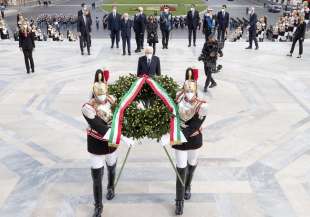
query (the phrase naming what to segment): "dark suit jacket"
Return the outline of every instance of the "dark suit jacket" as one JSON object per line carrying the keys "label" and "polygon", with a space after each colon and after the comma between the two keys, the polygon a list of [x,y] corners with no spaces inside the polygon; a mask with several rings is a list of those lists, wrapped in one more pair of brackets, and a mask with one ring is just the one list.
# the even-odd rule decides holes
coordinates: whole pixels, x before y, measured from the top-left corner
{"label": "dark suit jacket", "polygon": [[145,74],[151,77],[156,75],[159,76],[161,75],[160,59],[156,56],[152,56],[152,58],[150,66],[148,66],[147,61],[147,57],[145,56],[143,56],[139,58],[137,72],[137,76],[141,76]]}
{"label": "dark suit jacket", "polygon": [[254,13],[250,15],[249,25],[250,25],[249,31],[254,32],[256,32],[257,18],[257,17],[256,13]]}
{"label": "dark suit jacket", "polygon": [[107,20],[108,22],[108,29],[112,31],[119,31],[121,28],[121,15],[117,13],[116,13],[115,17],[113,17],[113,13],[110,13],[108,16]]}
{"label": "dark suit jacket", "polygon": [[91,32],[92,20],[90,15],[86,16],[86,24],[83,17],[83,15],[78,17],[77,26],[77,32],[80,32],[82,36],[83,35],[89,35]]}
{"label": "dark suit jacket", "polygon": [[128,19],[127,22],[127,24],[123,18],[121,21],[120,27],[121,31],[121,34],[122,38],[127,37],[131,37],[131,29],[133,25],[133,24],[132,20]]}
{"label": "dark suit jacket", "polygon": [[33,50],[31,49],[35,48],[35,36],[33,32],[28,33],[26,37],[24,33],[20,31],[19,34],[19,47],[23,49],[24,50]]}
{"label": "dark suit jacket", "polygon": [[217,21],[218,27],[219,29],[223,29],[223,30],[227,28],[228,28],[229,22],[229,13],[227,12],[225,12],[225,16],[223,16],[223,12],[221,10],[219,13],[218,11],[217,17]]}
{"label": "dark suit jacket", "polygon": [[188,11],[186,19],[187,20],[187,24],[189,29],[196,29],[198,27],[200,20],[199,12],[195,10],[194,13],[194,17],[192,11]]}
{"label": "dark suit jacket", "polygon": [[139,15],[141,14],[137,15],[135,15],[134,18],[134,25],[133,27],[135,32],[138,33],[144,33],[145,31],[147,20],[145,15],[143,14]]}

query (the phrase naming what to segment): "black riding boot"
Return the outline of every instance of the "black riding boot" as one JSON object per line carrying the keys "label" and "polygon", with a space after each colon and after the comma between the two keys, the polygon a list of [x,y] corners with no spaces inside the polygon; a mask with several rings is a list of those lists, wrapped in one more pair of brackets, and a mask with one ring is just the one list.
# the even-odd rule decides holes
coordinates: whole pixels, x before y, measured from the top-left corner
{"label": "black riding boot", "polygon": [[118,163],[115,163],[115,164],[111,166],[107,165],[108,175],[108,179],[107,192],[106,196],[107,200],[112,200],[115,196],[114,186],[116,171],[116,164]]}
{"label": "black riding boot", "polygon": [[187,168],[189,170],[187,170],[185,186],[185,193],[184,198],[185,200],[189,200],[191,197],[191,183],[193,178],[194,172],[197,166],[198,165],[193,166],[189,164],[188,163]]}
{"label": "black riding boot", "polygon": [[93,181],[93,187],[94,203],[95,201],[94,207],[95,205],[93,217],[101,217],[102,211],[103,211],[102,196],[102,179],[104,171],[104,167],[96,169],[91,168],[91,173]]}
{"label": "black riding boot", "polygon": [[[178,215],[182,215],[183,213],[184,202],[184,198],[185,188],[177,177],[176,184],[176,205],[175,214]],[[186,170],[186,168],[177,168],[177,170],[183,182],[185,182]]]}

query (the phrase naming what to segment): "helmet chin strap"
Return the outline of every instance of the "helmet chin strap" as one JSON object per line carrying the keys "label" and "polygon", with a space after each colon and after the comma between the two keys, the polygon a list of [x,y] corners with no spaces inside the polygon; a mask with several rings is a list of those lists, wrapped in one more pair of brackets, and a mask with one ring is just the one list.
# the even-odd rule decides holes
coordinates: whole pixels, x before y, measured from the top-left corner
{"label": "helmet chin strap", "polygon": [[96,101],[102,104],[105,104],[106,103],[108,99],[107,100],[107,95],[104,96],[106,96],[104,100],[100,100],[98,96],[94,94],[95,98]]}

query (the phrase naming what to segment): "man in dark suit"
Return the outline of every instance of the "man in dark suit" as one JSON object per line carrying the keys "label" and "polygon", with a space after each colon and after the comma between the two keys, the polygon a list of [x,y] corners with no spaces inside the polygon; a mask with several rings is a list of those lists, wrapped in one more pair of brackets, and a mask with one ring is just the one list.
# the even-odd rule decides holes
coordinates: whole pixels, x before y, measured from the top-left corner
{"label": "man in dark suit", "polygon": [[128,55],[131,55],[131,30],[133,25],[132,20],[129,20],[129,16],[128,13],[126,13],[123,15],[123,19],[121,21],[121,33],[123,49],[123,55],[126,55],[126,44],[127,42]]}
{"label": "man in dark suit", "polygon": [[110,31],[111,35],[111,39],[112,45],[111,43],[111,48],[115,47],[114,46],[115,38],[116,40],[116,47],[119,48],[120,34],[121,16],[118,12],[117,14],[117,10],[115,6],[113,6],[112,11],[109,15],[107,19],[108,19],[108,28]]}
{"label": "man in dark suit", "polygon": [[88,8],[85,8],[84,7],[82,16],[80,16],[78,17],[77,26],[77,31],[80,39],[80,43],[81,55],[84,55],[84,44],[86,43],[88,54],[89,55],[90,55],[91,37],[91,29],[92,21],[89,10]]}
{"label": "man in dark suit", "polygon": [[252,44],[254,40],[256,48],[256,51],[259,47],[258,46],[257,36],[256,38],[256,33],[257,25],[256,27],[257,21],[257,15],[256,15],[254,7],[252,7],[249,12],[250,13],[250,17],[248,29],[249,33],[249,46],[245,49],[252,49]]}
{"label": "man in dark suit", "polygon": [[226,5],[224,5],[223,4],[222,9],[217,15],[217,23],[218,29],[217,27],[218,32],[217,39],[218,41],[223,43],[224,45],[225,40],[225,36],[229,23],[229,14],[230,13],[226,12]]}
{"label": "man in dark suit", "polygon": [[153,48],[149,46],[145,48],[145,56],[140,57],[138,62],[137,75],[138,76],[140,76],[147,75],[151,77],[155,76],[159,76],[161,75],[161,71],[160,60],[158,57],[153,55]]}
{"label": "man in dark suit", "polygon": [[190,11],[188,11],[186,19],[187,20],[188,32],[188,38],[189,42],[188,47],[191,47],[191,42],[192,36],[193,34],[193,45],[196,46],[196,36],[198,25],[199,27],[200,19],[199,12],[195,10],[194,6],[193,8],[192,6]]}
{"label": "man in dark suit", "polygon": [[134,24],[133,29],[134,27],[135,36],[137,47],[138,48],[134,51],[137,53],[142,51],[140,50],[143,49],[144,45],[144,35],[146,27],[147,20],[145,15],[143,12],[143,8],[141,7],[139,7],[139,13],[137,13],[134,17]]}

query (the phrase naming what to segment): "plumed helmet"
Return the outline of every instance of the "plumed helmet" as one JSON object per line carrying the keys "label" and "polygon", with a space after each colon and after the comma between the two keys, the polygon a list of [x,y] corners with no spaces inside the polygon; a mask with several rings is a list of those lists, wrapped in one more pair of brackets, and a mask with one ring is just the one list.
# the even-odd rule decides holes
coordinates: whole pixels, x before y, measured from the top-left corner
{"label": "plumed helmet", "polygon": [[96,75],[95,82],[93,86],[93,94],[98,97],[99,96],[103,95],[107,95],[108,93],[108,86],[107,82],[109,78],[109,71],[107,70],[103,70],[99,69],[98,71],[97,69]]}
{"label": "plumed helmet", "polygon": [[199,76],[194,74],[197,73],[198,73],[196,69],[190,68],[189,67],[186,71],[185,76],[185,81],[183,87],[184,91],[188,91],[192,92],[197,93],[197,82],[196,80],[198,77]]}

